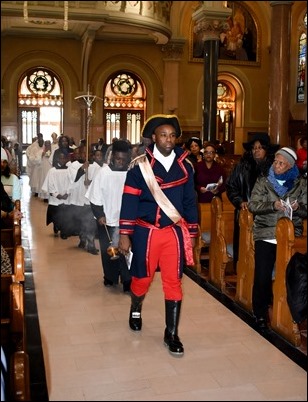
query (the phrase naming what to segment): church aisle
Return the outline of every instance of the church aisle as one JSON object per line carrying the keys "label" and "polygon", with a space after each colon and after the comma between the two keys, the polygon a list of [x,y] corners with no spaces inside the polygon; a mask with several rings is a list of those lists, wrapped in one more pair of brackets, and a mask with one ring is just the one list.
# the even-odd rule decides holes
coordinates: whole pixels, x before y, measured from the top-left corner
{"label": "church aisle", "polygon": [[185,274],[183,280],[184,297],[179,332],[185,351],[184,358],[173,358],[163,344],[164,322],[164,303],[159,272],[144,302],[143,315],[143,330],[139,333],[132,332],[128,326],[130,297],[122,292],[122,287],[109,288],[103,287],[100,255],[93,255],[77,248],[78,238],[74,237],[64,240],[53,235],[52,226],[45,226],[47,204],[38,198],[31,197],[27,176],[22,176],[23,186],[22,210],[25,216],[23,220],[30,252],[44,359],[49,401],[99,401],[103,400],[144,401],[197,401],[215,400],[288,401],[307,401],[307,373]]}

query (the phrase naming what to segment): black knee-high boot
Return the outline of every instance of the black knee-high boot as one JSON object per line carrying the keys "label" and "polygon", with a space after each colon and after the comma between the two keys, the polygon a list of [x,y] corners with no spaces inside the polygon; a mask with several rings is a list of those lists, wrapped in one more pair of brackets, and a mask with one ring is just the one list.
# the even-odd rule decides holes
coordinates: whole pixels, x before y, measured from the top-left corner
{"label": "black knee-high boot", "polygon": [[171,354],[178,356],[182,356],[184,352],[183,344],[181,342],[178,336],[178,328],[181,306],[181,301],[165,300],[165,311],[166,327],[164,337],[164,344],[168,347]]}
{"label": "black knee-high boot", "polygon": [[141,296],[138,296],[134,295],[131,291],[131,304],[129,320],[129,324],[130,328],[134,331],[140,331],[142,327],[142,320],[141,315],[142,303],[145,297],[145,295]]}

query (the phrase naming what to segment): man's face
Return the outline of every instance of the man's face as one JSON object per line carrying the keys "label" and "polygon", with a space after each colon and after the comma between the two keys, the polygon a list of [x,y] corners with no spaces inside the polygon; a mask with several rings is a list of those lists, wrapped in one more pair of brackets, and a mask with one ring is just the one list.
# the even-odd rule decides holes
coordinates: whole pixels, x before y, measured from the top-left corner
{"label": "man's face", "polygon": [[59,156],[58,161],[59,165],[64,166],[67,162],[67,158],[65,154],[61,153]]}
{"label": "man's face", "polygon": [[153,141],[156,143],[157,148],[161,153],[162,155],[166,156],[170,155],[176,144],[176,132],[175,128],[171,125],[167,124],[163,125],[161,125],[156,128],[154,133],[152,136]]}
{"label": "man's face", "polygon": [[102,152],[97,150],[98,151],[95,151],[93,158],[94,161],[101,166],[102,166],[104,161],[103,160],[103,156]]}
{"label": "man's face", "polygon": [[130,162],[129,158],[129,154],[124,152],[116,152],[113,154],[112,161],[114,168],[115,171],[126,171],[128,168],[129,162]]}

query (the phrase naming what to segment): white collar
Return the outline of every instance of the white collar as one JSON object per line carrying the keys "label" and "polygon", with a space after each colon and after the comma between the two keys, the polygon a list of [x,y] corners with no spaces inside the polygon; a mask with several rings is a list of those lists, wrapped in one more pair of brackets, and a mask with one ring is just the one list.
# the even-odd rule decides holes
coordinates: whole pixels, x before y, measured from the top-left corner
{"label": "white collar", "polygon": [[173,163],[174,160],[176,155],[175,154],[174,150],[171,151],[170,155],[166,156],[163,155],[158,149],[156,145],[155,143],[154,146],[153,154],[156,160],[157,160],[163,165],[167,172],[170,168]]}

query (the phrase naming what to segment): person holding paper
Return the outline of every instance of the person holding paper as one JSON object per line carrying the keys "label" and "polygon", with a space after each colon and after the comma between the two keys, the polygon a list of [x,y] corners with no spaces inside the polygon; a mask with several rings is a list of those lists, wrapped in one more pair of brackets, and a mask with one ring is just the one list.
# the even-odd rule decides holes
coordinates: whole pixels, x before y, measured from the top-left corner
{"label": "person holding paper", "polygon": [[295,163],[297,159],[296,151],[289,147],[283,147],[276,152],[273,164],[269,170],[267,177],[259,177],[252,191],[250,200],[248,204],[248,208],[254,215],[253,235],[255,244],[255,270],[252,299],[253,311],[258,328],[265,331],[268,327],[268,309],[272,302],[272,279],[276,258],[276,225],[279,219],[285,216],[286,208],[285,201],[292,209],[292,219],[295,231],[295,236],[300,236],[303,232],[303,219],[307,219],[307,180],[301,176]]}
{"label": "person holding paper", "polygon": [[120,235],[119,248],[121,252],[126,255],[132,247],[133,255],[131,265],[132,282],[131,287],[131,305],[129,317],[129,326],[134,331],[140,331],[142,326],[141,310],[143,301],[153,280],[156,270],[160,268],[165,304],[165,322],[164,343],[172,355],[182,356],[184,352],[184,347],[178,335],[178,327],[183,293],[181,281],[185,264],[190,265],[194,264],[192,251],[198,232],[198,214],[192,164],[186,159],[188,154],[180,147],[176,145],[176,139],[182,135],[179,121],[176,115],[162,115],[153,115],[146,121],[141,133],[143,137],[152,139],[153,143],[148,146],[144,155],[139,156],[132,161],[125,182],[120,215]]}
{"label": "person holding paper", "polygon": [[195,181],[195,188],[197,192],[198,198],[198,203],[210,203],[213,197],[217,196],[221,197],[221,195],[225,190],[225,173],[223,167],[219,163],[215,161],[216,151],[215,145],[211,143],[206,143],[204,147],[203,156],[202,162],[195,164],[195,173],[194,177]]}

